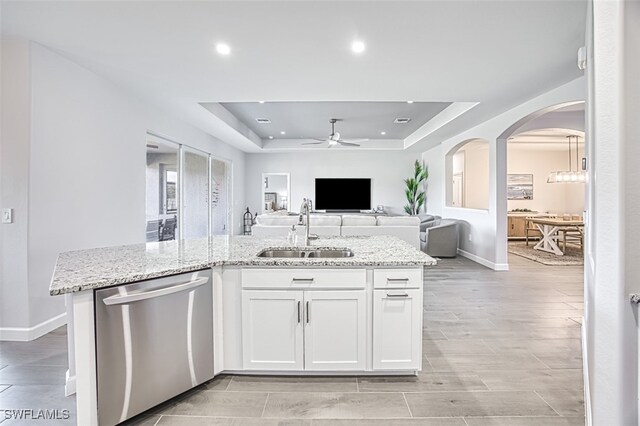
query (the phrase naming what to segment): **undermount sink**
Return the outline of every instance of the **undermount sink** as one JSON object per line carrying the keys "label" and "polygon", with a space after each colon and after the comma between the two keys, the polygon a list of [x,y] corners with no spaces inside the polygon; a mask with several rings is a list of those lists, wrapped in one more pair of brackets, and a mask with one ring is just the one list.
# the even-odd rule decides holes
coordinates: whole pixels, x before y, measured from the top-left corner
{"label": "undermount sink", "polygon": [[257,257],[268,258],[344,258],[353,257],[354,255],[353,251],[349,249],[343,248],[330,249],[324,248],[316,248],[312,249],[306,248],[294,248],[290,249],[265,249],[258,253]]}

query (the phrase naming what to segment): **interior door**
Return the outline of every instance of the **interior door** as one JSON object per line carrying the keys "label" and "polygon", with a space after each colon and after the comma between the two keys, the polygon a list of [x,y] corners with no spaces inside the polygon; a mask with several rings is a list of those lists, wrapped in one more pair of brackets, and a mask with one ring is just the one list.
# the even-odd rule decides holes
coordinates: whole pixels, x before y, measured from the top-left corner
{"label": "interior door", "polygon": [[366,351],[366,313],[365,290],[357,291],[306,291],[304,295],[305,331],[305,370],[315,371],[361,370],[365,369]]}
{"label": "interior door", "polygon": [[403,289],[375,289],[374,294],[373,331],[373,370],[382,370],[411,369],[419,370],[421,366],[421,353],[422,314],[421,303],[422,293],[420,289],[407,290]]}
{"label": "interior door", "polygon": [[452,205],[458,207],[463,207],[464,192],[463,173],[458,173],[453,175],[453,186],[452,201]]}
{"label": "interior door", "polygon": [[243,360],[245,369],[258,370],[302,370],[304,366],[303,361],[303,291],[266,291],[244,290],[242,294],[242,306]]}

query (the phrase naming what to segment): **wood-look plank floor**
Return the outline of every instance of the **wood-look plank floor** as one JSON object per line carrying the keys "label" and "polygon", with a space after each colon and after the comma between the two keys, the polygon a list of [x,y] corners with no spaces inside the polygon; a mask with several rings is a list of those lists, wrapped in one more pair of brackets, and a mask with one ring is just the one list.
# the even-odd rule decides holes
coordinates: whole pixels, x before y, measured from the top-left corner
{"label": "wood-look plank floor", "polygon": [[[137,425],[292,426],[296,425],[331,426],[361,425],[398,426],[479,426],[498,425],[521,426],[575,426],[584,424],[584,419],[580,325],[583,303],[582,267],[545,266],[511,255],[509,272],[494,272],[463,258],[442,260],[437,267],[425,269],[423,349],[423,371],[416,377],[281,377],[221,376],[129,422]],[[0,423],[9,425],[1,410],[13,408],[48,408],[71,409],[72,419],[54,424],[75,424],[74,397],[64,397],[64,373],[66,369],[66,331],[62,328],[35,341],[26,343],[0,342]]]}

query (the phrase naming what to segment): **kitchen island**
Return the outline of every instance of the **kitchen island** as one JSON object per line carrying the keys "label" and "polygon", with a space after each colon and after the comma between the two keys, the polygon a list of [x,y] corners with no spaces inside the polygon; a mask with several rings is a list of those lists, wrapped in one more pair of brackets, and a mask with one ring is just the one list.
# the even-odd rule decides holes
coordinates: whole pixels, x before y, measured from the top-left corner
{"label": "kitchen island", "polygon": [[416,374],[421,368],[423,266],[434,265],[436,261],[398,238],[384,236],[366,237],[329,237],[313,241],[311,247],[293,249],[281,238],[262,238],[241,236],[152,243],[61,253],[50,288],[51,295],[67,294],[69,320],[70,358],[69,387],[76,389],[79,425],[116,424],[221,373],[239,374],[354,375]]}

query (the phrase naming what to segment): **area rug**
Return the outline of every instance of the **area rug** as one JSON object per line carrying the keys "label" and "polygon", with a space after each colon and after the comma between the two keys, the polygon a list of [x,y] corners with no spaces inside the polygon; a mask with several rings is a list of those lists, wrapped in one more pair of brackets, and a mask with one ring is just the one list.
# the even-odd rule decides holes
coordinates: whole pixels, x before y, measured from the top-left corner
{"label": "area rug", "polygon": [[563,256],[557,256],[551,253],[532,249],[537,242],[530,242],[528,248],[524,242],[514,242],[510,241],[508,244],[508,252],[545,265],[556,266],[579,266],[584,264],[582,249],[580,247],[569,244]]}

